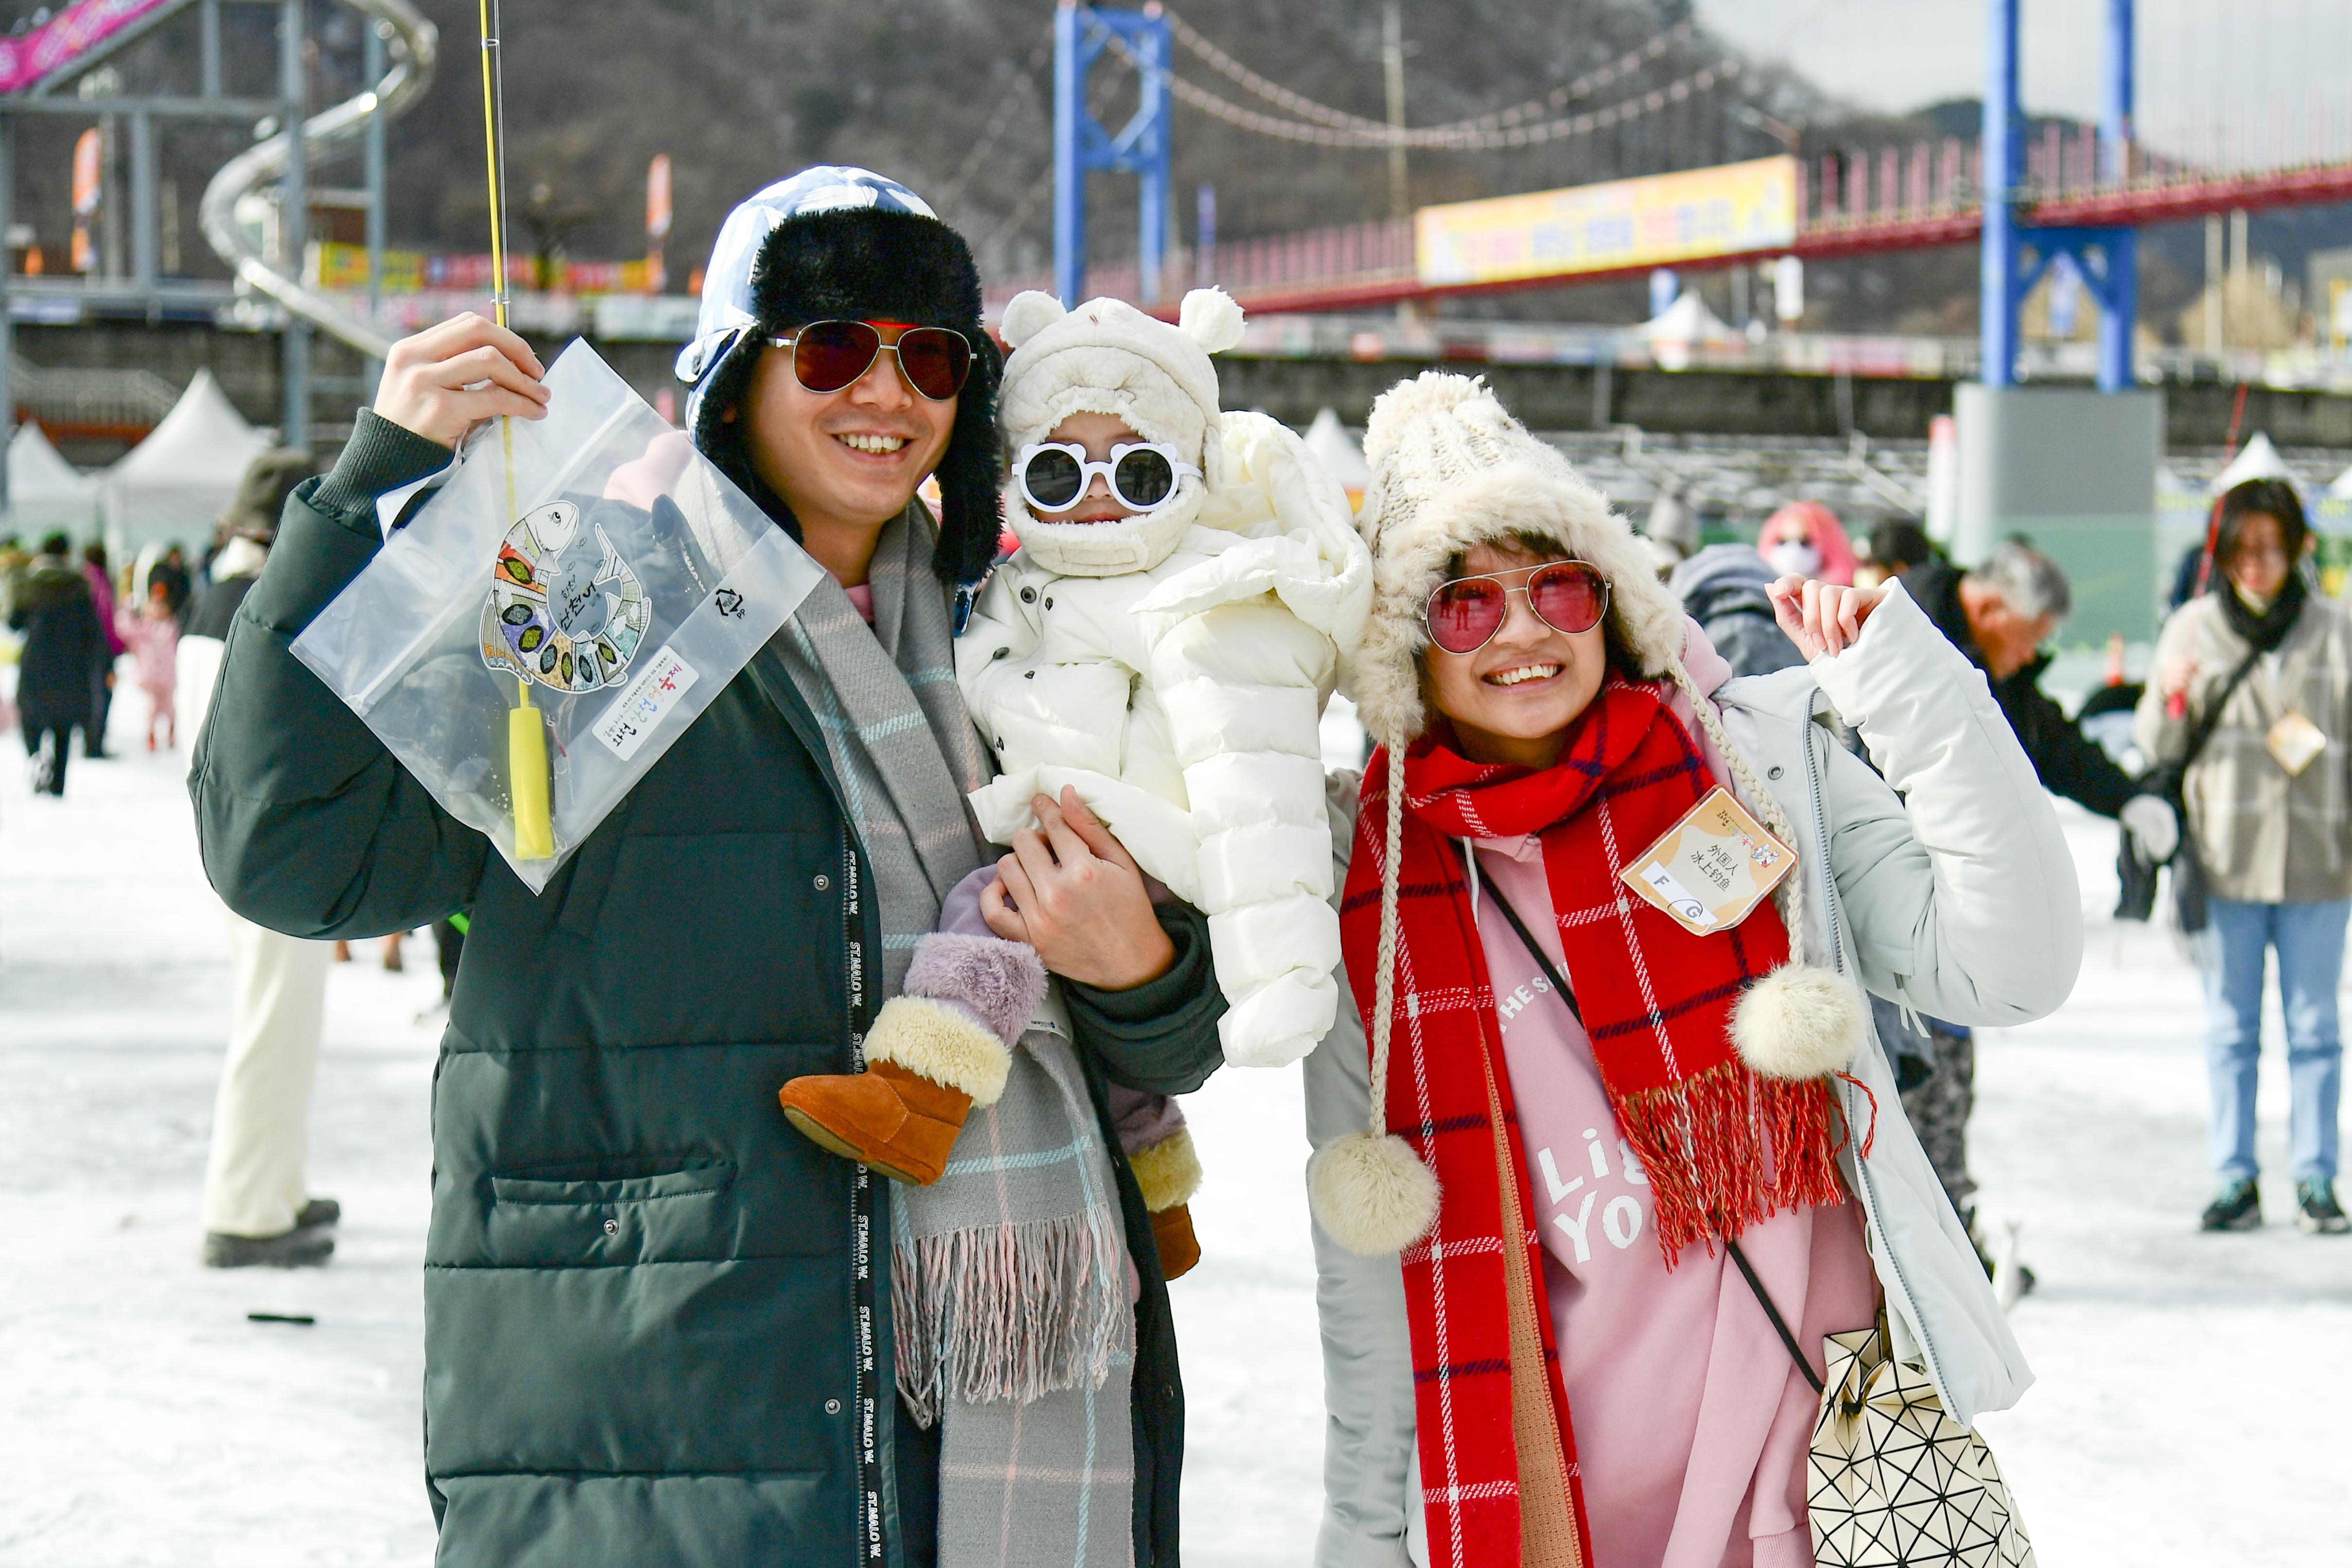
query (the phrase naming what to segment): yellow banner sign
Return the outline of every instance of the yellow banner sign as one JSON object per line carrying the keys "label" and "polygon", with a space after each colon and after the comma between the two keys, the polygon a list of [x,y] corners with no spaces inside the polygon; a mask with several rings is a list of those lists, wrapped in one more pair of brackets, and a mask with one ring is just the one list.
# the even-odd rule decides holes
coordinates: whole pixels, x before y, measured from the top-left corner
{"label": "yellow banner sign", "polygon": [[1497,282],[1652,266],[1786,246],[1796,237],[1798,164],[1793,157],[1778,156],[1746,162],[1544,192],[1423,208],[1415,214],[1417,273],[1422,283],[1440,286]]}

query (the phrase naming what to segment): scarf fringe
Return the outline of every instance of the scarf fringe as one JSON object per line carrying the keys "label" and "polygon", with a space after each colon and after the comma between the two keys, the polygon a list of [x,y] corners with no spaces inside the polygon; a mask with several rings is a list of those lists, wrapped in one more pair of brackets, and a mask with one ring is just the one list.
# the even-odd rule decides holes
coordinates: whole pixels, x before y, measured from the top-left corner
{"label": "scarf fringe", "polygon": [[1651,1184],[1660,1250],[1670,1270],[1694,1241],[1737,1239],[1748,1227],[1783,1209],[1835,1205],[1844,1200],[1831,1145],[1831,1098],[1825,1080],[1768,1080],[1735,1061],[1675,1084],[1612,1098],[1621,1124]]}
{"label": "scarf fringe", "polygon": [[919,1424],[928,1429],[937,1419],[944,1397],[972,1405],[1009,1399],[1024,1405],[1081,1383],[1101,1388],[1118,1354],[1131,1348],[1132,1314],[1110,1274],[1122,1258],[1105,1245],[1086,1213],[1041,1220],[970,1228],[899,1243],[893,1248],[892,1280],[897,1385]]}

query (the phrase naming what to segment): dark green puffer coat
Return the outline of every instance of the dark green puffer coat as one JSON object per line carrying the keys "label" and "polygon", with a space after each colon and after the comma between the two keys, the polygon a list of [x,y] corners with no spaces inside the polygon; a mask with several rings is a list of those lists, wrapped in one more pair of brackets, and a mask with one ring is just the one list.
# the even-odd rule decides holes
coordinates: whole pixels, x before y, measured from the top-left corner
{"label": "dark green puffer coat", "polygon": [[[846,974],[852,936],[879,952],[875,899],[851,917],[843,903],[852,841],[814,720],[772,653],[737,677],[537,897],[478,834],[446,815],[352,713],[289,653],[290,641],[381,548],[371,497],[440,465],[446,452],[369,415],[336,473],[295,492],[267,569],[237,614],[191,782],[207,873],[227,904],[255,922],[303,937],[363,937],[473,911],[433,1093],[434,1203],[426,1260],[425,1465],[446,1568],[730,1568],[862,1563],[926,1568],[935,1555],[936,1450],[891,1395],[887,1182],[856,1198],[851,1166],[792,1131],[775,1100],[787,1079],[851,1067]],[[1175,1565],[1182,1410],[1170,1312],[1146,1214],[1103,1110],[1106,1078],[1167,1093],[1197,1088],[1220,1061],[1205,923],[1182,911],[1165,916],[1180,958],[1162,979],[1119,995],[1067,987],[1079,1047],[1118,1176],[1130,1249],[1142,1278],[1135,1405],[1137,1563]],[[856,1268],[863,1235],[876,1239],[870,1291],[879,1396],[878,1548],[861,1520]]]}

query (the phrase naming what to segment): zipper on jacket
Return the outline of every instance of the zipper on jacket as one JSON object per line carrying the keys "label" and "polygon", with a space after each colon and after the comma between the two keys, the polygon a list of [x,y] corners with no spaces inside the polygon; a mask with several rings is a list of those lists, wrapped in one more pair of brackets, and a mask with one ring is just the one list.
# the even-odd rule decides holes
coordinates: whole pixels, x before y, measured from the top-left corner
{"label": "zipper on jacket", "polygon": [[[862,1163],[851,1162],[852,1296],[855,1372],[851,1412],[857,1427],[853,1436],[859,1474],[857,1534],[861,1560],[871,1564],[885,1562],[883,1478],[881,1470],[873,1234],[875,1202],[872,1171]],[[845,819],[842,827],[840,857],[847,1036],[853,1072],[865,1069],[862,1042],[868,1027],[863,911],[862,863]]]}
{"label": "zipper on jacket", "polygon": [[[1831,869],[1830,846],[1822,779],[1814,746],[1816,727],[1809,711],[1800,721],[1800,740],[1805,758],[1822,875],[1822,903],[1831,942],[1832,962],[1840,975],[1847,973],[1839,904]],[[1887,1239],[1879,1217],[1873,1176],[1859,1147],[1854,1148],[1854,1166],[1869,1227],[1877,1232],[1880,1249],[1902,1294],[1906,1318],[1916,1339],[1939,1397],[1945,1386],[1945,1378],[1898,1254]],[[1854,1124],[1855,1107],[1853,1088],[1842,1082],[1836,1086],[1849,1129]]]}

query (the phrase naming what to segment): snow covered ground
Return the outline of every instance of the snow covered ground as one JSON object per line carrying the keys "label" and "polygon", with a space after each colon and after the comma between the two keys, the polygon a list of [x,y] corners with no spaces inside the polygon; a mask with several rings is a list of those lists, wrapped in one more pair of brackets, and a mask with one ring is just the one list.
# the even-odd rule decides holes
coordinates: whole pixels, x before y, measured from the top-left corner
{"label": "snow covered ground", "polygon": [[[207,1271],[197,1267],[197,1199],[226,1006],[226,941],[198,868],[177,763],[167,757],[74,764],[64,801],[27,797],[11,738],[0,764],[0,1563],[16,1568],[429,1563],[433,1531],[418,1476],[419,1270],[426,1210],[426,1100],[436,1032],[430,942],[411,943],[409,972],[386,976],[368,950],[334,972],[313,1134],[315,1186],[345,1205],[339,1254],[324,1271]],[[2113,829],[2068,810],[2092,925],[2084,976],[2073,1003],[2046,1023],[1981,1038],[1975,1158],[1988,1213],[2017,1219],[2041,1285],[2013,1320],[2042,1378],[2021,1408],[1985,1422],[2048,1563],[2336,1565],[2352,1559],[2352,1240],[2315,1240],[2281,1223],[2292,1197],[2284,1179],[2265,1188],[2273,1224],[2249,1237],[2201,1238],[2191,1228],[2205,1194],[2198,993],[2163,933],[2111,925]],[[1226,1072],[1188,1104],[1209,1179],[1194,1210],[1206,1260],[1174,1288],[1191,1411],[1185,1556],[1196,1565],[1306,1563],[1319,1507],[1320,1375],[1299,1168],[1304,1152],[1297,1072]],[[2265,1082],[2263,1159],[2284,1172],[2283,1082]],[[251,1323],[254,1311],[313,1313],[315,1328]],[[131,745],[140,697],[118,714],[118,745]]]}

